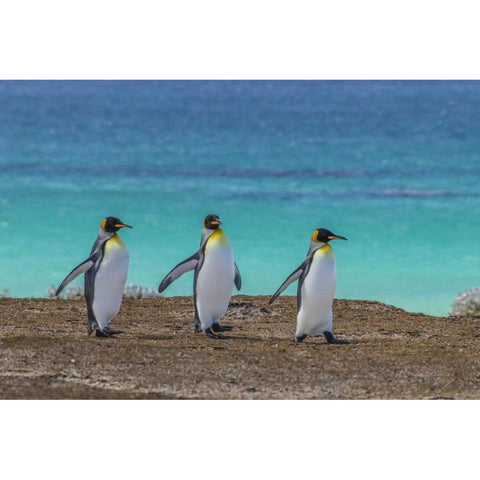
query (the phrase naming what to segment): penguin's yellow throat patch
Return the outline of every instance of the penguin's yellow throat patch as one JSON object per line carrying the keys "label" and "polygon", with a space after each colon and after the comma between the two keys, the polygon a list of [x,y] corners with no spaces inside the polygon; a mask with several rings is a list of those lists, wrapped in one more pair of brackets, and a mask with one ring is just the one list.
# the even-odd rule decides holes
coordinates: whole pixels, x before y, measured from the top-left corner
{"label": "penguin's yellow throat patch", "polygon": [[334,256],[332,247],[328,244],[326,244],[316,250],[314,255],[317,256],[332,257]]}
{"label": "penguin's yellow throat patch", "polygon": [[228,244],[228,240],[222,229],[218,228],[211,234],[208,240],[208,245],[217,245]]}
{"label": "penguin's yellow throat patch", "polygon": [[105,244],[105,251],[104,249],[105,256],[107,256],[113,252],[113,251],[125,248],[125,244],[122,239],[118,234],[114,234]]}

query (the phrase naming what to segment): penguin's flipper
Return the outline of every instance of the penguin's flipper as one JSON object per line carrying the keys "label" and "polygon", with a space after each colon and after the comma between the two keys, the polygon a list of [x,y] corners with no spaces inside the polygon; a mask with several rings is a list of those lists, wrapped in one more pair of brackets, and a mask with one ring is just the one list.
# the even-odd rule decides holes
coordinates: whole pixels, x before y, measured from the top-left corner
{"label": "penguin's flipper", "polygon": [[197,267],[200,257],[200,252],[196,252],[195,254],[180,263],[173,268],[165,277],[160,284],[158,290],[160,294],[174,281],[182,275],[187,272],[193,270]]}
{"label": "penguin's flipper", "polygon": [[75,267],[67,276],[60,285],[57,289],[55,295],[58,296],[66,285],[69,283],[79,275],[88,271],[95,263],[100,253],[101,252],[97,251],[83,262]]}
{"label": "penguin's flipper", "polygon": [[241,289],[242,282],[240,273],[236,263],[234,263],[235,273],[234,282],[236,287],[239,292]]}
{"label": "penguin's flipper", "polygon": [[269,301],[269,305],[273,303],[278,296],[293,282],[299,279],[303,273],[306,267],[306,262],[304,262],[293,272],[288,277],[274,294]]}

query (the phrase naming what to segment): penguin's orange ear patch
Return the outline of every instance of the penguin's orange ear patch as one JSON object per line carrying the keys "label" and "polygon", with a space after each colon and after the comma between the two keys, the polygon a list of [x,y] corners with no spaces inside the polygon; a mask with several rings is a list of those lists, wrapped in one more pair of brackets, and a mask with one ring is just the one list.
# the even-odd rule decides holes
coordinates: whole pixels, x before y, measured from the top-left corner
{"label": "penguin's orange ear patch", "polygon": [[313,233],[311,237],[311,238],[314,242],[318,242],[317,238],[318,236],[318,229],[316,229]]}
{"label": "penguin's orange ear patch", "polygon": [[104,230],[105,232],[105,230],[107,219],[105,219],[101,222],[101,226],[102,230]]}

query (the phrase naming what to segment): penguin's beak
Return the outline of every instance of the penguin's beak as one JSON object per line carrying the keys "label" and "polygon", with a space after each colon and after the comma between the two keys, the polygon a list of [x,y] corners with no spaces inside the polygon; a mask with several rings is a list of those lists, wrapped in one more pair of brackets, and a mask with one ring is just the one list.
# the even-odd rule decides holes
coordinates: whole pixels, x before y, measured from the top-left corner
{"label": "penguin's beak", "polygon": [[224,222],[213,220],[215,221],[211,221],[211,224],[214,225],[220,225]]}
{"label": "penguin's beak", "polygon": [[334,235],[330,235],[332,236],[328,236],[329,241],[330,240],[334,240],[338,239],[343,240],[349,240],[346,237]]}
{"label": "penguin's beak", "polygon": [[119,229],[122,228],[129,228],[133,229],[133,227],[127,224],[126,224],[120,223],[122,224],[116,224],[115,227]]}

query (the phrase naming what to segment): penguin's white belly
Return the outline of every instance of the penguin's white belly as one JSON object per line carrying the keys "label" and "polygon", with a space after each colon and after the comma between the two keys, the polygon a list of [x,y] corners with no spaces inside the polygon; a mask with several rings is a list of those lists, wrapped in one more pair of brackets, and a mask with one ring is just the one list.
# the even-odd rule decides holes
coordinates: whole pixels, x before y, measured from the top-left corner
{"label": "penguin's white belly", "polygon": [[332,331],[332,304],[335,293],[336,281],[336,265],[333,255],[324,255],[316,253],[313,260],[309,271],[305,279],[301,288],[301,304],[297,319],[297,336],[318,334],[327,331]]}
{"label": "penguin's white belly", "polygon": [[121,244],[117,242],[110,246],[106,246],[104,257],[96,274],[94,284],[94,290],[93,313],[100,329],[103,329],[119,312],[122,301],[124,289],[127,278],[129,263],[129,251]]}
{"label": "penguin's white belly", "polygon": [[203,264],[197,276],[196,293],[196,300],[199,317],[202,329],[210,328],[214,321],[218,319],[225,314],[231,297],[234,278],[234,261],[232,248],[228,242],[216,243],[207,246],[205,250],[205,255]]}

